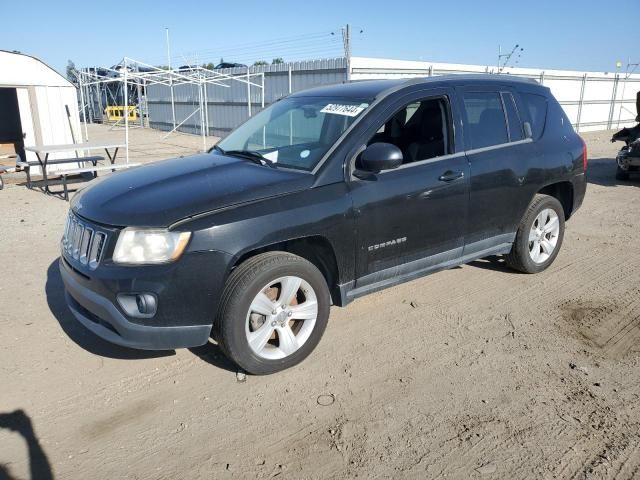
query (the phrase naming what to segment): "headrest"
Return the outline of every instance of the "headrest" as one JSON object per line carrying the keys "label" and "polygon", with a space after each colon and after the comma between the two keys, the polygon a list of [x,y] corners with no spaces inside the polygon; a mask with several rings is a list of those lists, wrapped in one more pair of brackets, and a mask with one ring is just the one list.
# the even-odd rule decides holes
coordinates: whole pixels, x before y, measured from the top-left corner
{"label": "headrest", "polygon": [[479,124],[483,126],[488,124],[493,125],[498,124],[506,122],[505,121],[504,113],[500,110],[496,108],[492,109],[487,109],[482,112],[479,119]]}
{"label": "headrest", "polygon": [[390,122],[390,134],[392,138],[398,137],[400,136],[405,125],[407,112],[406,109],[402,109],[390,119],[389,124]]}

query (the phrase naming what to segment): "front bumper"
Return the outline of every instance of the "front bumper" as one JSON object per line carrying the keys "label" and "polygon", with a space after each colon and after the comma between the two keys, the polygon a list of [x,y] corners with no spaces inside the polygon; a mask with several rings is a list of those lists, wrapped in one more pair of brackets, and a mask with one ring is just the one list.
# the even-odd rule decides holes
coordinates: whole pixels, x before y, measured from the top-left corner
{"label": "front bumper", "polygon": [[64,264],[64,260],[60,259],[59,266],[63,282],[65,286],[68,306],[78,321],[95,334],[108,341],[123,346],[140,349],[171,349],[204,345],[208,340],[212,325],[198,325],[159,327],[136,324],[129,321],[111,301],[84,286],[74,277],[74,273]]}

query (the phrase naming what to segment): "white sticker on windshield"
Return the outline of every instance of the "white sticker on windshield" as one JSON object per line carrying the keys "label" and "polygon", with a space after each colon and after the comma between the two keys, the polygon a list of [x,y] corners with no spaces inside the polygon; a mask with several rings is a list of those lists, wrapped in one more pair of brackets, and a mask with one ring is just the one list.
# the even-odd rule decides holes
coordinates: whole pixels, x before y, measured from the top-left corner
{"label": "white sticker on windshield", "polygon": [[267,159],[267,160],[271,160],[272,162],[277,163],[278,159],[278,150],[275,150],[275,151],[264,154],[263,153],[263,157]]}
{"label": "white sticker on windshield", "polygon": [[368,104],[364,103],[359,105],[333,104],[328,104],[319,112],[324,113],[342,115],[351,117],[355,117],[368,107]]}

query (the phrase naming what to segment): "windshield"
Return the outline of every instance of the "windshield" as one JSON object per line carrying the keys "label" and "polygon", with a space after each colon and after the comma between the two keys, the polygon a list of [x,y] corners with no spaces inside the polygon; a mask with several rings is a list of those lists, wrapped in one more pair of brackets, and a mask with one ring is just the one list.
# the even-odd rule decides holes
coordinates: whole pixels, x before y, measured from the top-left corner
{"label": "windshield", "polygon": [[252,118],[235,130],[217,145],[225,152],[236,155],[240,152],[250,152],[259,154],[265,159],[278,166],[311,171],[341,135],[370,104],[358,100],[323,97],[291,97],[275,103]]}

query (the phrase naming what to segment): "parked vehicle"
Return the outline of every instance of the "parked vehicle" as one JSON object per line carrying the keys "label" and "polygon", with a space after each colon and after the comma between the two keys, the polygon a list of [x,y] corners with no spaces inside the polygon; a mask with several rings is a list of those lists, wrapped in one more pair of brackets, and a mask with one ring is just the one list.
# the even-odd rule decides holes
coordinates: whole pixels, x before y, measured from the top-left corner
{"label": "parked vehicle", "polygon": [[214,70],[232,68],[245,68],[248,66],[247,65],[239,63],[231,62],[224,62],[220,63],[214,67]]}
{"label": "parked vehicle", "polygon": [[565,222],[580,206],[586,191],[587,149],[548,89],[531,80],[484,75],[362,82],[318,88],[291,95],[246,121],[208,153],[160,162],[100,179],[73,198],[62,242],[61,270],[70,309],[84,326],[109,341],[134,348],[165,349],[203,345],[212,337],[238,366],[253,374],[269,374],[298,364],[315,348],[326,327],[331,305],[345,306],[355,298],[441,270],[492,255],[504,255],[507,264],[520,272],[533,273],[545,270],[555,260],[563,241]]}
{"label": "parked vehicle", "polygon": [[[624,128],[613,135],[610,142],[621,141],[625,142],[625,146],[621,148],[616,157],[617,168],[616,173],[616,179],[621,180],[628,180],[631,172],[640,172],[640,124],[630,128]],[[640,122],[640,92],[637,93],[636,110],[637,114],[636,121]]]}

